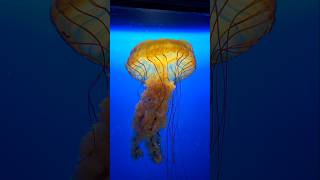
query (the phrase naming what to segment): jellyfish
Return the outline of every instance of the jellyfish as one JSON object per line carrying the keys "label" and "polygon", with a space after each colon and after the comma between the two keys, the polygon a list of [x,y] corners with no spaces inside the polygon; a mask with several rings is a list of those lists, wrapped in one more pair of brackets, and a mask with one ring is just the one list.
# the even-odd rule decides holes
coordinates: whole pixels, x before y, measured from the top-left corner
{"label": "jellyfish", "polygon": [[[77,166],[74,179],[93,179],[110,179],[109,170],[109,112],[109,51],[110,47],[109,43],[110,29],[110,0],[54,0],[50,11],[51,20],[57,31],[64,41],[76,52],[91,62],[100,66],[102,70],[97,75],[97,76],[89,86],[87,95],[88,99],[88,110],[91,120],[94,124],[92,128],[84,138],[81,147],[80,160]],[[99,115],[98,115],[95,104],[92,97],[96,89],[99,89],[99,94],[104,93],[104,98],[99,100],[101,105]],[[102,83],[104,88],[99,88]]]}
{"label": "jellyfish", "polygon": [[251,47],[258,43],[262,37],[263,37],[271,31],[275,20],[275,9],[276,4],[275,0],[211,0],[210,15],[210,21],[211,31],[210,40],[211,50],[210,54],[211,88],[211,95],[210,99],[211,105],[211,147],[212,179],[222,179],[222,159],[223,153],[222,149],[223,145],[226,122],[227,96],[228,80],[228,62],[232,59],[243,53],[248,51]]}
{"label": "jellyfish", "polygon": [[144,154],[140,146],[141,142],[145,142],[151,158],[155,163],[159,163],[163,160],[162,156],[160,138],[160,130],[166,127],[167,121],[168,103],[176,86],[176,83],[192,74],[196,67],[196,62],[192,46],[186,41],[182,40],[162,39],[156,40],[148,40],[139,44],[132,50],[127,62],[126,68],[130,75],[144,84],[145,88],[140,100],[136,106],[135,113],[133,120],[133,126],[135,133],[133,140],[131,153],[134,158],[139,158]]}

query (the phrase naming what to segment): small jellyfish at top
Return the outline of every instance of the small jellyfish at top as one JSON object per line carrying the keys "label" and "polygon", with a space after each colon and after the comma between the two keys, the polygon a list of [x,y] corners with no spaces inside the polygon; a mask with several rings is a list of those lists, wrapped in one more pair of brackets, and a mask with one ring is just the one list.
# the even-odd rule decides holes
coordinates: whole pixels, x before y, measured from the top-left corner
{"label": "small jellyfish at top", "polygon": [[127,62],[126,68],[130,75],[141,82],[145,85],[145,89],[141,96],[140,100],[136,106],[135,113],[133,120],[133,127],[135,131],[135,135],[133,141],[131,154],[136,159],[142,156],[143,152],[140,146],[141,142],[145,141],[151,158],[155,163],[159,163],[163,160],[160,139],[160,130],[166,127],[167,121],[168,103],[176,86],[176,83],[192,74],[196,67],[196,62],[192,46],[186,41],[182,40],[162,39],[157,40],[148,40],[139,44],[132,50]]}

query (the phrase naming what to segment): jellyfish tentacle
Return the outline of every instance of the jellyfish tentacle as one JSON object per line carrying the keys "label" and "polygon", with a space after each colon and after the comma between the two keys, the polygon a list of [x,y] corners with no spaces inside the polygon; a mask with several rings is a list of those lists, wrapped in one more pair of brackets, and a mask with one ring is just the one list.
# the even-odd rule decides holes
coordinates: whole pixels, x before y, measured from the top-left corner
{"label": "jellyfish tentacle", "polygon": [[[156,56],[155,56],[157,60],[158,60],[161,65],[162,71],[160,72],[165,72],[164,67],[165,69],[164,65],[165,66],[160,59]],[[162,73],[162,80],[166,79],[165,78],[164,75],[165,77],[165,73]]]}
{"label": "jellyfish tentacle", "polygon": [[[132,64],[128,66],[132,69],[132,70],[136,72],[135,76],[140,77],[141,77],[142,80],[143,78],[144,77],[140,71],[139,71],[135,69],[138,68],[139,68],[141,67],[135,64]],[[133,67],[137,67],[136,68],[135,68]]]}
{"label": "jellyfish tentacle", "polygon": [[142,66],[142,67],[139,68],[143,68],[144,76],[145,77],[147,77],[148,76],[147,69],[145,65],[146,64],[141,63],[143,62],[137,61],[138,64]]}
{"label": "jellyfish tentacle", "polygon": [[159,80],[160,80],[162,85],[163,85],[163,81],[160,74],[161,74],[158,69],[158,67],[155,62],[153,62],[152,58],[147,57],[147,60],[152,63],[156,71],[156,73],[159,78]]}

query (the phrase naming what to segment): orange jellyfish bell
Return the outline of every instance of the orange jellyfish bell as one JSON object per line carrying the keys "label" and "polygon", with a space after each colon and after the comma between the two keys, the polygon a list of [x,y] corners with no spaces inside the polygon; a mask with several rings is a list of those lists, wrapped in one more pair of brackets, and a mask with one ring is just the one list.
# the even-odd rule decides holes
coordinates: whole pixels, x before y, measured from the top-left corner
{"label": "orange jellyfish bell", "polygon": [[57,30],[61,36],[67,43],[69,45],[80,54],[85,57],[91,61],[104,67],[108,67],[109,63],[109,48],[110,50],[109,37],[110,32],[109,29],[110,18],[109,7],[109,1],[105,0],[54,0],[53,5],[51,11],[51,18]]}
{"label": "orange jellyfish bell", "polygon": [[196,64],[192,46],[186,41],[180,40],[161,39],[157,40],[148,40],[141,43],[134,48],[131,53],[126,65],[127,69],[132,76],[138,80],[143,81],[154,78],[159,80],[178,81],[183,79],[190,75],[194,71]]}
{"label": "orange jellyfish bell", "polygon": [[229,60],[236,56],[241,54],[257,43],[264,35],[271,31],[275,18],[275,0],[213,0],[211,6],[211,14],[210,18],[211,28],[211,36],[210,40],[211,48],[211,62],[215,64],[224,62]]}
{"label": "orange jellyfish bell", "polygon": [[196,62],[192,47],[188,42],[180,40],[162,39],[157,40],[150,40],[142,42],[133,49],[127,62],[126,67],[131,76],[145,84],[146,88],[141,97],[141,99],[137,105],[133,125],[136,135],[133,141],[132,154],[134,158],[142,157],[142,151],[139,146],[142,140],[146,140],[150,155],[155,163],[160,163],[162,159],[162,155],[160,145],[160,138],[159,133],[160,129],[166,127],[166,114],[168,110],[168,102],[175,87],[175,83],[189,76],[195,70]]}

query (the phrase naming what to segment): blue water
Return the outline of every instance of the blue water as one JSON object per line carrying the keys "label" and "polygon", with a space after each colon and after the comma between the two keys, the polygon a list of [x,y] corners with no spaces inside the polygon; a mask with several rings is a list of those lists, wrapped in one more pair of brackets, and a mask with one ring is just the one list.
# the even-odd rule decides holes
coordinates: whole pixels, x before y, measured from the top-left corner
{"label": "blue water", "polygon": [[[276,23],[272,32],[247,53],[231,62],[229,66],[230,78],[228,117],[224,149],[223,180],[318,180],[320,176],[319,99],[319,47],[319,2],[315,0],[302,1],[296,0],[283,0],[278,2]],[[79,152],[80,139],[90,128],[86,96],[88,87],[99,71],[97,67],[72,51],[58,35],[49,20],[48,13],[51,1],[47,0],[39,1],[31,0],[29,1],[5,1],[1,3],[0,19],[1,49],[0,81],[2,85],[0,89],[1,118],[0,179],[21,179],[46,180],[69,179],[73,175]],[[200,65],[195,73],[181,83],[182,88],[180,100],[184,102],[179,108],[179,123],[182,127],[178,131],[177,140],[177,163],[184,162],[184,167],[178,164],[176,169],[184,173],[175,173],[186,179],[197,176],[207,177],[205,148],[201,148],[209,145],[201,137],[208,127],[204,127],[206,119],[194,119],[196,108],[190,109],[190,105],[199,102],[198,107],[207,102],[208,97],[201,99],[189,90],[204,91],[199,97],[208,92],[206,79],[196,79],[205,76],[207,67],[199,44],[199,37],[208,35],[196,28],[179,35],[168,33],[173,37],[187,39],[193,44],[200,64],[204,63],[202,70]],[[130,88],[124,89],[119,88],[117,93],[111,86],[111,103],[115,103],[111,112],[111,136],[118,138],[111,140],[111,176],[138,176],[142,178],[152,177],[157,178],[163,177],[164,165],[155,166],[146,155],[142,160],[134,161],[130,158],[130,150],[124,147],[129,147],[132,133],[131,123],[134,107],[138,100],[139,83],[133,79],[122,69],[128,54],[122,52],[117,62],[112,58],[111,63],[115,63],[110,75],[118,73],[124,76],[113,78],[123,78],[127,84],[119,84],[120,88],[131,84]],[[123,50],[127,51],[144,38],[144,37],[127,37],[136,42],[125,44]],[[158,31],[158,36],[150,32],[145,37],[155,38],[167,34]],[[117,33],[129,34],[121,27]],[[174,32],[182,32],[180,28],[174,27]],[[116,122],[116,113],[120,115],[119,122]],[[111,84],[116,82],[111,78]],[[205,113],[198,115],[205,117]],[[189,114],[188,118],[182,118]],[[116,150],[116,146],[122,147]]]}

